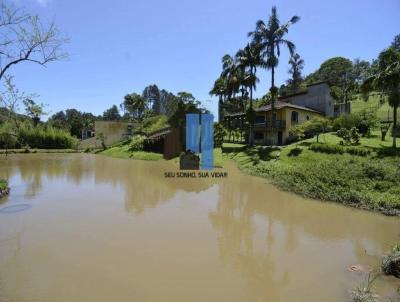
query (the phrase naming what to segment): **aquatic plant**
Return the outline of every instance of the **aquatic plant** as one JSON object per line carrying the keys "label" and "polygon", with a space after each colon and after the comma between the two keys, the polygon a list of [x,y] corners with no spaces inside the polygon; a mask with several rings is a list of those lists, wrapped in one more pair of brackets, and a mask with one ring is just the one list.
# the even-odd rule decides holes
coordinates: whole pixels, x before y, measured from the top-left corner
{"label": "aquatic plant", "polygon": [[8,194],[9,192],[8,184],[7,180],[3,179],[0,179],[0,198]]}
{"label": "aquatic plant", "polygon": [[383,272],[388,275],[392,275],[398,278],[400,278],[400,244],[396,244],[392,249],[391,252],[384,256],[381,267]]}
{"label": "aquatic plant", "polygon": [[373,282],[377,276],[373,277],[372,278],[372,274],[370,272],[367,279],[364,284],[362,284],[351,292],[348,301],[351,302],[379,302],[378,295],[373,291],[372,286]]}

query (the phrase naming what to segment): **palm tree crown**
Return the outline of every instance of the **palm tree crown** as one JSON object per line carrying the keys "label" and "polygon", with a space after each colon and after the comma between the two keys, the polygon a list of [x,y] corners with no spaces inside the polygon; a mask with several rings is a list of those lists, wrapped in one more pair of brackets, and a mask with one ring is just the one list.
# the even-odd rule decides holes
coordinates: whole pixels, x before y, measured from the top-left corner
{"label": "palm tree crown", "polygon": [[275,86],[275,69],[280,61],[278,59],[281,52],[281,47],[284,46],[288,48],[291,55],[295,52],[295,47],[294,43],[284,38],[287,33],[290,26],[301,19],[297,16],[293,16],[289,21],[282,25],[277,15],[277,9],[273,5],[271,13],[267,22],[260,20],[256,22],[256,29],[248,34],[253,40],[253,42],[259,45],[261,49],[261,56],[265,59],[265,63],[264,67],[271,70],[271,84],[272,104],[272,108],[274,111],[274,103],[277,90]]}

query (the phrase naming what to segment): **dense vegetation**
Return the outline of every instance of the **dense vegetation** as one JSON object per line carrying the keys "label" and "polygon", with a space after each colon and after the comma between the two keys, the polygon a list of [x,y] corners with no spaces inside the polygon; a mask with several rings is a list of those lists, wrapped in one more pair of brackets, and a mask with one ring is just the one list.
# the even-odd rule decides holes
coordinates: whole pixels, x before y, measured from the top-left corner
{"label": "dense vegetation", "polygon": [[71,136],[67,131],[49,126],[45,125],[39,125],[35,126],[29,121],[21,122],[15,132],[9,123],[4,123],[0,125],[0,149],[36,148],[45,149],[66,149],[75,148],[77,143],[77,139]]}

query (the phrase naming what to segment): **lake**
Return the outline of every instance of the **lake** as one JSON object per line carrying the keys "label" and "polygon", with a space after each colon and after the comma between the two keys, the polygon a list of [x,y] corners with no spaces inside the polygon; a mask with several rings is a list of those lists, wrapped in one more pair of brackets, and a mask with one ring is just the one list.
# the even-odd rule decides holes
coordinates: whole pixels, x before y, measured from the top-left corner
{"label": "lake", "polygon": [[[227,177],[209,178],[188,178],[166,177],[169,172],[178,172],[178,163],[168,161],[150,162],[110,158],[100,155],[78,154],[23,154],[0,158],[0,177],[8,177],[12,194],[0,201],[0,301],[34,302],[141,301],[324,301],[345,301],[349,291],[366,280],[368,270],[378,270],[382,255],[393,245],[400,242],[400,218],[381,215],[336,204],[311,200],[278,190],[265,179],[249,176],[239,171],[233,163],[226,163],[219,171],[227,173]],[[374,282],[374,288],[385,298],[393,296],[400,285],[400,279],[380,275]]]}

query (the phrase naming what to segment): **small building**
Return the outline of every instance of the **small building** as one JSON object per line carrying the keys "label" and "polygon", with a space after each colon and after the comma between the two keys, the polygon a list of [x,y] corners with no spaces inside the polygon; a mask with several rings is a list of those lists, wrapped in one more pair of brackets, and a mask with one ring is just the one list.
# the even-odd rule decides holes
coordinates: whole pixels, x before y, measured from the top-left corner
{"label": "small building", "polygon": [[95,121],[94,132],[91,132],[89,137],[87,136],[79,142],[79,148],[82,149],[89,147],[96,148],[100,148],[103,146],[103,142],[106,146],[110,146],[119,142],[132,136],[134,127],[135,129],[139,125],[133,122],[125,121]]}
{"label": "small building", "polygon": [[317,111],[321,113],[327,117],[335,117],[335,101],[331,95],[331,90],[329,85],[327,81],[321,81],[308,85],[306,89],[295,93],[279,97],[278,100],[284,102],[299,106],[305,107]]}
{"label": "small building", "polygon": [[[253,141],[255,144],[276,145],[282,145],[287,143],[289,138],[289,129],[294,126],[318,116],[321,117],[325,115],[318,111],[306,107],[300,106],[285,102],[280,101],[276,101],[274,113],[272,111],[271,105],[268,105],[255,109],[256,114],[253,131]],[[228,129],[238,125],[238,122],[248,130],[248,125],[245,124],[245,114],[225,115],[225,122]]]}
{"label": "small building", "polygon": [[[256,114],[253,135],[253,141],[255,144],[276,145],[282,145],[288,143],[289,135],[289,129],[294,126],[317,116],[335,117],[335,102],[331,95],[331,91],[328,82],[324,81],[308,85],[306,89],[294,93],[279,97],[275,104],[275,111],[273,115],[271,105],[268,105],[255,109]],[[249,136],[248,125],[245,113],[234,113],[224,115],[225,126],[229,129],[239,129],[241,133],[246,132]]]}
{"label": "small building", "polygon": [[182,134],[180,128],[165,127],[166,128],[155,131],[146,135],[145,143],[144,146],[144,150],[150,152],[161,153],[165,159],[170,159],[175,157],[179,155],[183,150],[182,145]]}

